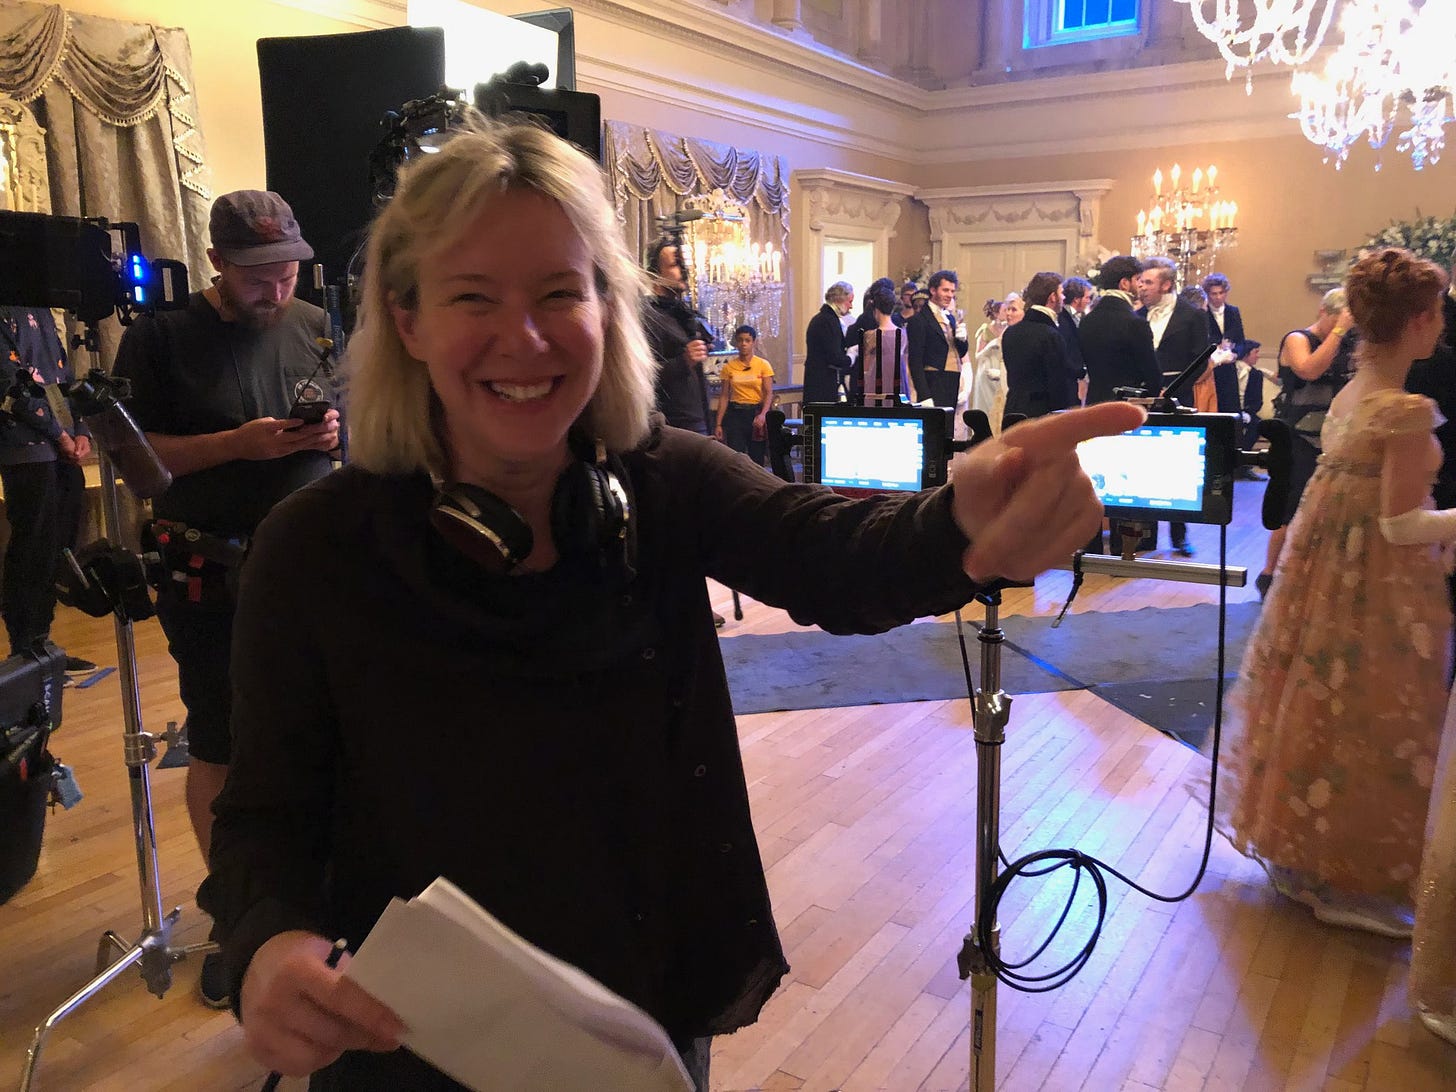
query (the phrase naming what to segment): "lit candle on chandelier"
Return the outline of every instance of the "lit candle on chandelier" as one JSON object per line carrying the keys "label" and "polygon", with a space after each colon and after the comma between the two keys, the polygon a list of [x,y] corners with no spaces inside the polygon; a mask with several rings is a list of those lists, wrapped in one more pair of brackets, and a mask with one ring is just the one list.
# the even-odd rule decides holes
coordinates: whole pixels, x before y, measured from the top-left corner
{"label": "lit candle on chandelier", "polygon": [[1207,172],[1207,180],[1210,190],[1214,189],[1216,185],[1217,170],[1216,166],[1210,165]]}
{"label": "lit candle on chandelier", "polygon": [[1155,189],[1155,195],[1161,195],[1163,176],[1160,168],[1157,168],[1153,176],[1153,182]]}
{"label": "lit candle on chandelier", "polygon": [[1170,175],[1173,190],[1176,192],[1178,190],[1181,174],[1181,169],[1179,165],[1175,163],[1171,170]]}
{"label": "lit candle on chandelier", "polygon": [[1195,168],[1192,176],[1191,191],[1195,195],[1199,193],[1203,177],[1203,172],[1201,168]]}
{"label": "lit candle on chandelier", "polygon": [[1141,236],[1146,234],[1147,219],[1147,215],[1143,210],[1139,210],[1137,217],[1137,234]]}

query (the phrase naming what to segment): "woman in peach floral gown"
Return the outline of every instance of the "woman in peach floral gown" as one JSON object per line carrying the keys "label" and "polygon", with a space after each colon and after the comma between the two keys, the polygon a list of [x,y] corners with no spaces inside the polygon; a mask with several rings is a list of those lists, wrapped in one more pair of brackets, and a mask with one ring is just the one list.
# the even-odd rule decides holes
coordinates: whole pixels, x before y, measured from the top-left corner
{"label": "woman in peach floral gown", "polygon": [[1450,617],[1441,544],[1456,539],[1456,526],[1425,510],[1441,454],[1432,433],[1438,421],[1433,402],[1402,390],[1411,361],[1429,355],[1442,329],[1443,272],[1435,266],[1393,248],[1361,258],[1349,275],[1349,303],[1364,338],[1356,376],[1333,402],[1322,435],[1324,451],[1293,522],[1259,625],[1245,652],[1220,781],[1220,825],[1237,849],[1262,863],[1278,891],[1310,906],[1322,921],[1408,937],[1445,706]]}

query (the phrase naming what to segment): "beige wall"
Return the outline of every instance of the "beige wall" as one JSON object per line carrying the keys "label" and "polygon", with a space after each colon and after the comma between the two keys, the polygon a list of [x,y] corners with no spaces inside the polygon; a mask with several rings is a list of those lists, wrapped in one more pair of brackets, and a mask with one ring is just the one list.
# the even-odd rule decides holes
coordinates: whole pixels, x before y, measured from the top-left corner
{"label": "beige wall", "polygon": [[1382,171],[1375,173],[1369,149],[1358,150],[1342,171],[1321,162],[1320,151],[1302,138],[1291,120],[1289,135],[1229,143],[1184,143],[1105,154],[1090,153],[925,167],[912,180],[919,186],[977,186],[1100,176],[1118,180],[1103,200],[1097,242],[1115,252],[1126,253],[1138,210],[1146,206],[1154,170],[1179,162],[1187,171],[1197,164],[1217,163],[1224,198],[1239,203],[1238,247],[1223,252],[1218,265],[1233,281],[1231,300],[1242,308],[1248,335],[1273,348],[1284,332],[1312,321],[1320,293],[1308,287],[1305,278],[1319,268],[1313,251],[1354,248],[1393,219],[1406,219],[1416,214],[1449,216],[1456,201],[1456,162],[1450,159],[1416,173],[1407,158],[1388,149]]}

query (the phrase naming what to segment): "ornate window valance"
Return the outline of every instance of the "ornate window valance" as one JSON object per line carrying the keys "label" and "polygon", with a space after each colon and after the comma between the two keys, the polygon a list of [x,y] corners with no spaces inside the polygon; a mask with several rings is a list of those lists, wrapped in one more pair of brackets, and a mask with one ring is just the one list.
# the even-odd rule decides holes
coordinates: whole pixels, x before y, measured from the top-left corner
{"label": "ornate window valance", "polygon": [[42,96],[53,81],[65,87],[75,103],[111,126],[131,128],[150,120],[163,110],[169,115],[180,185],[209,200],[203,141],[197,127],[190,76],[190,52],[184,31],[69,13],[60,6],[20,2],[0,5],[0,90],[20,103],[30,103]]}
{"label": "ornate window valance", "polygon": [[630,198],[639,201],[651,200],[663,186],[679,197],[721,189],[740,204],[753,203],[765,213],[778,217],[785,233],[788,229],[789,199],[788,168],[783,158],[701,139],[684,137],[609,120],[606,124],[606,156],[619,215]]}

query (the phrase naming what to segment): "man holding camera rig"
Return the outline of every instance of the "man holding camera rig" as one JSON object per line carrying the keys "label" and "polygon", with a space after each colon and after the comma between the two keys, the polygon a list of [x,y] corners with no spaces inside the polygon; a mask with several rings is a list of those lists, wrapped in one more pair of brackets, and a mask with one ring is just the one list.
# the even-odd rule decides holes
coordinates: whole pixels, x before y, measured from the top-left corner
{"label": "man holding camera rig", "polygon": [[[244,190],[219,196],[211,211],[209,257],[218,274],[208,289],[191,295],[187,308],[142,318],[126,330],[112,372],[133,385],[128,408],[175,481],[154,504],[155,534],[173,578],[158,589],[157,613],[178,669],[180,695],[186,708],[190,756],[186,792],[189,815],[205,861],[209,855],[213,801],[224,784],[230,756],[232,594],[229,567],[217,558],[235,555],[275,503],[331,470],[330,452],[339,446],[339,414],[330,404],[316,338],[329,328],[324,311],[294,297],[300,262],[313,256],[287,203],[274,192]],[[229,1003],[220,958],[211,954],[204,962],[200,991],[206,1005],[225,1009]]]}

